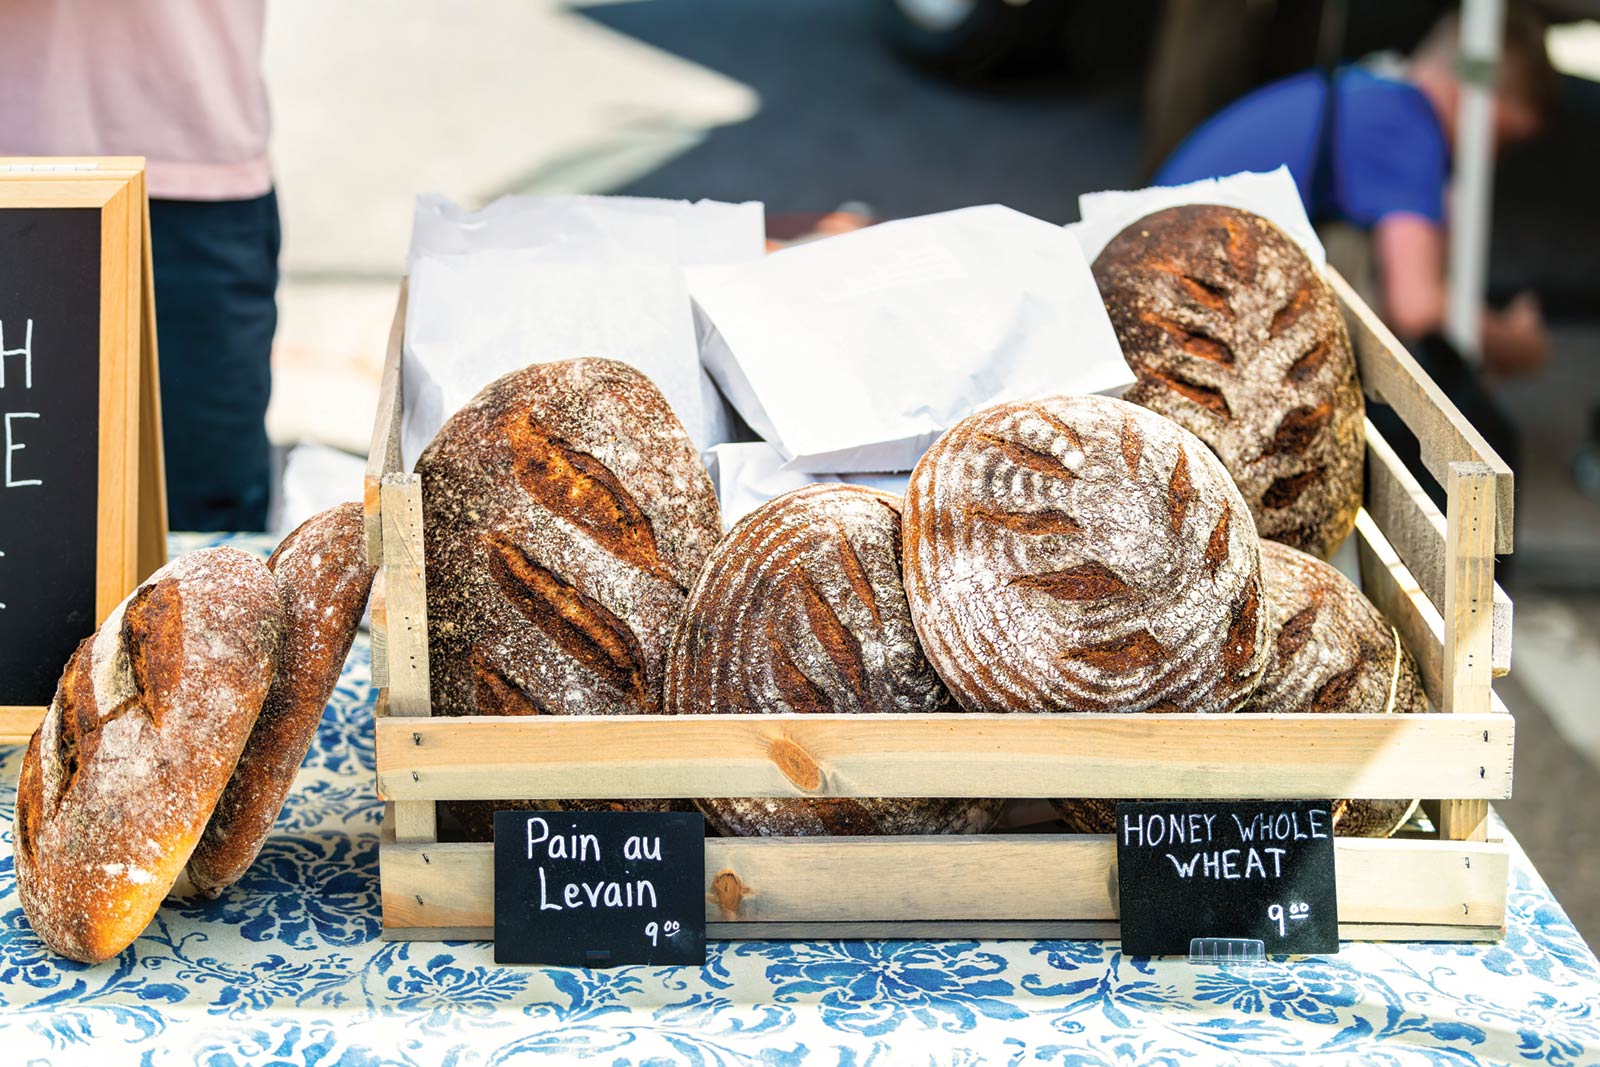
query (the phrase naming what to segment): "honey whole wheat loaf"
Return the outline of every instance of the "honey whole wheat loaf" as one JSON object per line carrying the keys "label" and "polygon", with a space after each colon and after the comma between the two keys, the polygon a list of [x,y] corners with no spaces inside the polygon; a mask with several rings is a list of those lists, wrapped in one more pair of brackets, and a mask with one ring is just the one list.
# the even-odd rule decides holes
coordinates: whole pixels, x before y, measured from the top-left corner
{"label": "honey whole wheat loaf", "polygon": [[[1287,546],[1264,540],[1262,546],[1263,578],[1270,607],[1267,636],[1271,652],[1263,679],[1244,710],[1255,712],[1425,713],[1426,699],[1414,658],[1399,640],[1398,632],[1360,591],[1334,567]],[[1387,836],[1403,824],[1417,804],[1410,800],[1340,800],[1335,803],[1335,832],[1349,836]]]}
{"label": "honey whole wheat loaf", "polygon": [[[744,517],[714,551],[691,594],[669,656],[664,706],[670,714],[872,713],[958,711],[918,646],[900,577],[900,498],[858,486],[822,483],[801,488],[773,499]],[[696,802],[709,821],[722,833],[744,836],[876,835],[981,832],[993,824],[1002,802],[986,799],[894,798],[707,798]]]}
{"label": "honey whole wheat loaf", "polygon": [[261,850],[311,744],[338,680],[368,600],[375,571],[367,564],[361,504],[350,502],[325,510],[302,523],[283,540],[266,563],[278,586],[285,613],[285,628],[276,673],[244,751],[186,868],[191,885],[204,894],[214,896],[243,876]]}
{"label": "honey whole wheat loaf", "polygon": [[[448,420],[416,463],[422,481],[432,697],[436,715],[659,714],[666,650],[689,589],[722,530],[713,485],[692,443],[660,392],[643,374],[623,363],[602,359],[580,359],[531,366],[499,378]],[[487,836],[494,807],[527,807],[530,801],[447,804],[472,837]],[[562,806],[611,808],[605,801],[570,801]]]}
{"label": "honey whole wheat loaf", "polygon": [[[1263,584],[1269,613],[1265,641],[1271,651],[1263,678],[1242,711],[1282,713],[1422,713],[1427,707],[1415,660],[1399,641],[1396,630],[1350,581],[1330,565],[1275,541],[1261,542]],[[1403,824],[1417,805],[1415,800],[1340,800],[1334,802],[1334,831],[1341,836],[1388,836]],[[1055,802],[1069,830],[1083,833],[1114,832],[1114,800],[1083,798]]]}
{"label": "honey whole wheat loaf", "polygon": [[1215,456],[1196,437],[1150,410],[1107,397],[1065,396],[996,405],[962,420],[928,449],[910,478],[904,512],[904,581],[911,613],[926,656],[959,703],[970,711],[1234,711],[1248,698],[1266,664],[1258,539],[1243,499]]}
{"label": "honey whole wheat loaf", "polygon": [[130,944],[147,925],[190,857],[250,735],[275,670],[284,616],[274,579],[258,560],[233,548],[210,548],[186,555],[159,570],[110,614],[93,636],[83,641],[69,660],[46,718],[29,743],[19,777],[14,840],[18,894],[30,925],[54,952],[85,963],[106,960]]}
{"label": "honey whole wheat loaf", "polygon": [[1268,220],[1242,210],[1214,205],[1189,205],[1158,211],[1124,228],[1096,258],[1092,269],[1127,361],[1139,379],[1124,398],[1162,413],[1196,434],[1217,453],[1247,499],[1260,534],[1327,558],[1352,529],[1362,496],[1364,409],[1348,335],[1332,291],[1300,248]]}

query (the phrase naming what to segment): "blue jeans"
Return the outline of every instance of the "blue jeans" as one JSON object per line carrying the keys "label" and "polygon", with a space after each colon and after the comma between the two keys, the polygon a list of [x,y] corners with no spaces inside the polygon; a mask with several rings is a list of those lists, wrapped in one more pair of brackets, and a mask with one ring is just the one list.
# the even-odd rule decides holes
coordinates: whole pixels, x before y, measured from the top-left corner
{"label": "blue jeans", "polygon": [[270,352],[277,319],[275,296],[279,273],[280,226],[275,193],[244,201],[150,201],[169,522],[174,530],[262,530],[266,527],[270,477],[270,448],[264,423],[270,391]]}

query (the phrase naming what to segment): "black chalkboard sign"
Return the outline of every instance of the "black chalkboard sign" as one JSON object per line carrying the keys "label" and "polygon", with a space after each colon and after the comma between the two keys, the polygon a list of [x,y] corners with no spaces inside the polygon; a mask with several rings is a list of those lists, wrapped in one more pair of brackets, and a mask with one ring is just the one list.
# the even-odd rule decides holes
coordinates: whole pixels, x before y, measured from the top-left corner
{"label": "black chalkboard sign", "polygon": [[49,704],[62,667],[78,642],[96,628],[96,603],[100,317],[101,215],[94,208],[79,207],[0,210],[0,706]]}
{"label": "black chalkboard sign", "polygon": [[597,967],[625,964],[705,965],[704,819],[698,813],[660,812],[550,812],[500,811],[495,814],[494,866],[495,962]]}
{"label": "black chalkboard sign", "polygon": [[1176,802],[1126,802],[1117,804],[1116,832],[1122,951],[1131,956],[1188,954],[1192,938],[1259,939],[1267,954],[1324,954],[1338,952],[1337,911],[1331,805],[1325,802],[1280,801]]}
{"label": "black chalkboard sign", "polygon": [[72,650],[141,580],[165,560],[165,507],[147,202],[142,158],[0,159],[0,745],[23,742],[38,724]]}

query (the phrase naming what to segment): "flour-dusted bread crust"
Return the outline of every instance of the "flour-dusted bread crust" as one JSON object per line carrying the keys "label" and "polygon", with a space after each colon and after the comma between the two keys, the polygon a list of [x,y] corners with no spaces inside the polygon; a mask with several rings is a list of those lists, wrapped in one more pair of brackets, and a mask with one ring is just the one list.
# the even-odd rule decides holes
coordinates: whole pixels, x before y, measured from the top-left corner
{"label": "flour-dusted bread crust", "polygon": [[[669,657],[665,705],[670,714],[872,713],[958,711],[917,644],[900,574],[900,498],[856,486],[824,483],[804,487],[771,500],[745,517],[713,552],[691,595]],[[985,799],[709,798],[697,804],[721,833],[742,836],[882,835],[981,832],[993,824],[1003,802]]]}
{"label": "flour-dusted bread crust", "polygon": [[283,540],[266,564],[277,581],[285,612],[285,627],[276,674],[248,742],[187,867],[191,885],[204,894],[215,895],[244,875],[265,842],[319,726],[324,710],[339,678],[369,598],[374,571],[366,561],[362,506],[352,501],[323,511],[300,525]]}
{"label": "flour-dusted bread crust", "polygon": [[422,478],[432,697],[437,715],[658,714],[667,647],[687,594],[722,529],[714,488],[694,446],[659,390],[634,367],[601,358],[533,365],[496,380],[447,421],[416,464]]}
{"label": "flour-dusted bread crust", "polygon": [[[1428,709],[1415,659],[1400,642],[1397,630],[1357,588],[1334,567],[1285,545],[1265,540],[1262,544],[1263,579],[1269,606],[1267,640],[1271,653],[1263,678],[1244,711],[1260,712],[1422,713]],[[1388,836],[1404,822],[1416,805],[1414,800],[1347,800],[1336,803],[1335,832],[1349,836]]]}
{"label": "flour-dusted bread crust", "polygon": [[1106,397],[1067,396],[996,405],[959,422],[930,448],[911,475],[904,511],[904,580],[913,621],[927,657],[959,703],[970,711],[1234,711],[1248,698],[1266,663],[1258,540],[1244,501],[1216,457],[1192,433],[1144,408]]}
{"label": "flour-dusted bread crust", "polygon": [[275,671],[284,615],[273,576],[257,559],[232,548],[212,548],[188,554],[160,569],[112,612],[94,635],[81,643],[67,664],[52,705],[26,752],[19,780],[15,828],[15,864],[19,897],[31,927],[53,951],[76,960],[95,963],[119,953],[143,931],[188,860],[245,746]]}
{"label": "flour-dusted bread crust", "polygon": [[1160,412],[1196,434],[1219,455],[1248,502],[1260,534],[1327,558],[1352,529],[1362,496],[1364,409],[1348,335],[1331,290],[1301,249],[1272,223],[1247,211],[1214,205],[1188,205],[1153,213],[1125,228],[1097,257],[1092,269],[1126,357],[1138,379],[1125,398]]}

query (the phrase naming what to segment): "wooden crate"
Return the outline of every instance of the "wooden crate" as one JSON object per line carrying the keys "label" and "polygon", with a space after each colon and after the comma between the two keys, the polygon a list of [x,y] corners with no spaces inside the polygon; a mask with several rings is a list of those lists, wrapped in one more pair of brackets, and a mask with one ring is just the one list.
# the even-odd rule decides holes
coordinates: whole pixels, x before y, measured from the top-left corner
{"label": "wooden crate", "polygon": [[[1442,798],[1427,805],[1438,833],[1383,840],[1336,840],[1340,936],[1360,939],[1487,940],[1504,930],[1508,853],[1505,842],[1488,839],[1488,801],[1511,796],[1514,725],[1489,683],[1509,668],[1511,604],[1493,581],[1494,554],[1511,551],[1511,473],[1342,279],[1329,272],[1352,335],[1365,392],[1393,407],[1420,438],[1424,463],[1448,491],[1448,518],[1440,513],[1369,422],[1365,505],[1356,528],[1364,586],[1416,656],[1435,715],[978,714],[431,718],[420,483],[399,462],[404,285],[389,345],[365,486],[368,551],[380,569],[373,606],[373,675],[380,689],[376,732],[377,790],[387,804],[380,854],[384,937],[401,939],[492,938],[492,845],[438,842],[434,802],[449,799],[746,796],[904,796],[1280,798]],[[706,841],[705,911],[711,937],[1115,937],[1118,933],[1116,852],[1111,836],[1028,833],[957,837],[714,839]]]}

